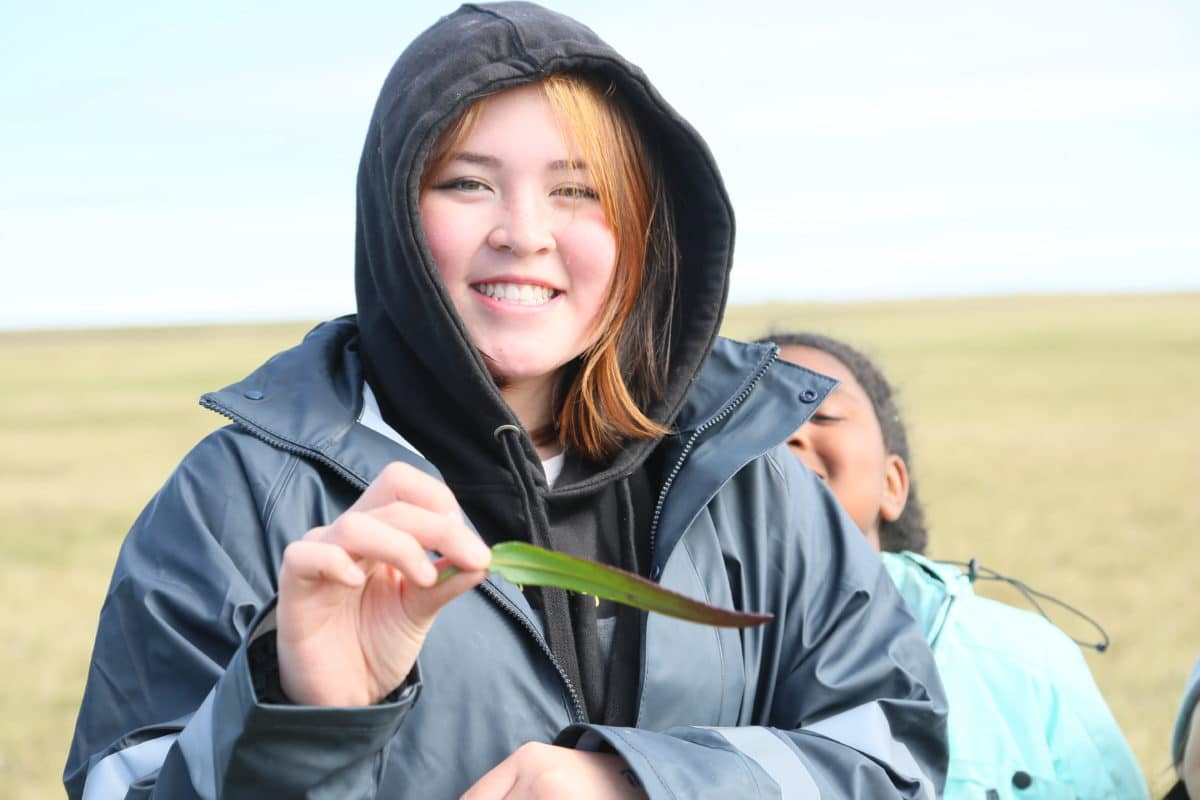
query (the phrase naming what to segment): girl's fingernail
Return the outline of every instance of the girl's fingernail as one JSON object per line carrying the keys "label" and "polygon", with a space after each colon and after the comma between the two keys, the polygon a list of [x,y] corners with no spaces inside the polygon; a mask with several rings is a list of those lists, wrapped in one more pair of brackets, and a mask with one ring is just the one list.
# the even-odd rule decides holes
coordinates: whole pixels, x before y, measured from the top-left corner
{"label": "girl's fingernail", "polygon": [[431,586],[436,582],[438,575],[437,570],[432,562],[426,561],[419,567],[419,582],[424,586]]}

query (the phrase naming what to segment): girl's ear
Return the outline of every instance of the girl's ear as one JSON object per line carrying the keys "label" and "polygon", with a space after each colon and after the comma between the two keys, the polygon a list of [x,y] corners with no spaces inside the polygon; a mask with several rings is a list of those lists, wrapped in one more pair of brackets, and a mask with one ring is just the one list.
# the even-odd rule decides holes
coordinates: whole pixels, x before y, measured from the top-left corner
{"label": "girl's ear", "polygon": [[880,512],[881,519],[890,522],[899,518],[906,506],[909,489],[909,478],[905,461],[896,454],[888,454],[885,463],[883,494]]}

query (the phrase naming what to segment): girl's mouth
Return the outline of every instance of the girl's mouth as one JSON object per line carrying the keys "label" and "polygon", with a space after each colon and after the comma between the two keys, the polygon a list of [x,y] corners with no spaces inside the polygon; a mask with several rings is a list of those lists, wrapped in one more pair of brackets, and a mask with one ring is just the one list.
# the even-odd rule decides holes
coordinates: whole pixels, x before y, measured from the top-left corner
{"label": "girl's mouth", "polygon": [[535,306],[544,305],[562,292],[540,284],[518,283],[497,281],[471,284],[471,289],[494,300],[526,306]]}

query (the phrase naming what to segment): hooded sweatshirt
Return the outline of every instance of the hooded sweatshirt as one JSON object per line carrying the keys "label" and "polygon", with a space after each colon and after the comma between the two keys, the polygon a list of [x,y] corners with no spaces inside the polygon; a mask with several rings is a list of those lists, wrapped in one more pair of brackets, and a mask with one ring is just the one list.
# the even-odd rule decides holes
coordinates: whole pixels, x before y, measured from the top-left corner
{"label": "hooded sweatshirt", "polygon": [[[532,441],[504,400],[447,294],[424,238],[419,216],[419,185],[426,160],[440,133],[478,99],[564,71],[598,78],[631,107],[646,149],[658,159],[668,195],[666,207],[680,252],[673,297],[662,303],[676,312],[657,334],[671,342],[664,397],[645,413],[669,429],[717,334],[726,296],[733,240],[733,215],[717,169],[702,139],[657,93],[643,74],[578,22],[525,2],[464,6],[419,36],[398,60],[385,81],[372,118],[359,170],[356,267],[356,284],[363,357],[385,420],[438,468],[484,539],[491,543],[515,538],[645,572],[650,517],[661,478],[653,440],[630,443],[605,464],[590,463],[572,452],[554,489],[548,487]],[[623,679],[638,660],[639,615],[554,589],[531,592],[531,601],[544,615],[551,649],[586,700],[589,717],[612,724],[632,724],[634,685]],[[609,644],[612,619],[618,620],[615,643]],[[609,693],[605,675],[617,678]]]}

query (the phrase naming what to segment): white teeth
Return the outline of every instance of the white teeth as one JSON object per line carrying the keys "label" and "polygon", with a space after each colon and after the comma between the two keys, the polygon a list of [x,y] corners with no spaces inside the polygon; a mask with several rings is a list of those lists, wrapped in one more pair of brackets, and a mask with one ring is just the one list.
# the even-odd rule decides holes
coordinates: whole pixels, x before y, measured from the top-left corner
{"label": "white teeth", "polygon": [[511,303],[522,305],[541,305],[546,303],[556,295],[555,290],[540,285],[507,283],[480,283],[472,285],[475,290],[489,297]]}

